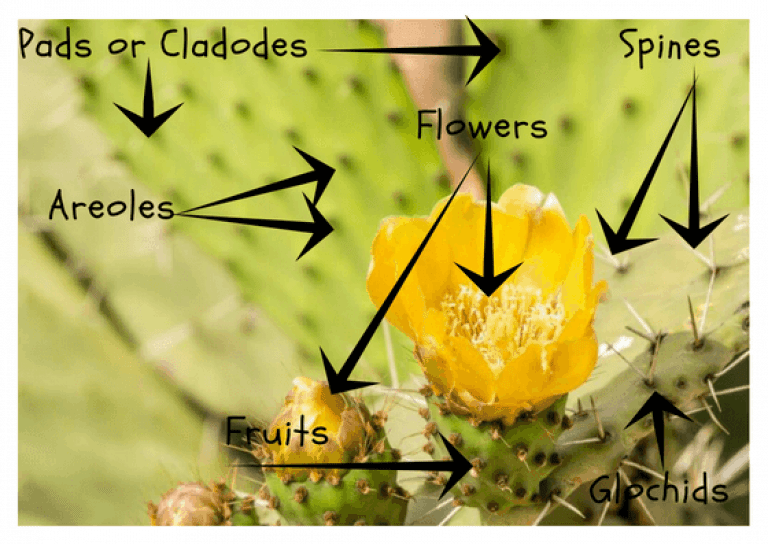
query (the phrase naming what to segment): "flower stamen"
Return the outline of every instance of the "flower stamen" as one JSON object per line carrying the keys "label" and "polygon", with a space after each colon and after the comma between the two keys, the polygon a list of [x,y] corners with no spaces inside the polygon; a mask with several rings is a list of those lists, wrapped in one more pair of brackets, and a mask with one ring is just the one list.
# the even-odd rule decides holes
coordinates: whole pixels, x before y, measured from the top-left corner
{"label": "flower stamen", "polygon": [[566,320],[565,312],[560,291],[550,295],[544,295],[540,289],[507,284],[491,297],[487,297],[473,286],[461,285],[457,293],[448,293],[440,305],[447,318],[449,336],[467,338],[479,351],[494,374],[498,376],[508,362],[523,354],[529,346],[535,343],[542,346],[542,370],[547,371],[548,363],[546,346],[555,342],[559,337]]}

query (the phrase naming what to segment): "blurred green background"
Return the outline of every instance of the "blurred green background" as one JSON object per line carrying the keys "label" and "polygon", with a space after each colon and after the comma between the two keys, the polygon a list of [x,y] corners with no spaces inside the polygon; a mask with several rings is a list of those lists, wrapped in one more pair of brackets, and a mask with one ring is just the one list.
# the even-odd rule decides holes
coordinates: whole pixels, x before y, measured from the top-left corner
{"label": "blurred green background", "polygon": [[[456,180],[433,140],[416,138],[417,110],[398,67],[385,55],[322,54],[321,48],[381,46],[385,37],[375,24],[353,21],[20,21],[40,39],[63,40],[69,27],[72,43],[87,37],[94,52],[86,59],[19,58],[19,524],[146,524],[145,505],[177,482],[225,475],[227,460],[220,447],[220,421],[228,414],[271,419],[296,374],[322,379],[319,345],[335,363],[344,359],[375,312],[364,289],[371,243],[381,218],[396,214],[426,214]],[[470,143],[464,154],[484,150],[494,169],[495,197],[512,183],[529,183],[556,192],[572,224],[581,212],[596,226],[594,207],[616,226],[643,177],[689,86],[694,64],[700,77],[699,113],[701,197],[726,188],[717,205],[733,209],[748,205],[748,22],[476,21],[503,51],[469,87],[459,86],[450,100],[468,119],[546,119],[548,138],[492,139]],[[127,217],[48,221],[48,212],[59,187],[66,201],[127,200],[131,188],[140,199],[170,200],[177,211],[307,171],[293,145],[338,169],[318,207],[336,231],[296,263],[308,235],[185,219],[128,221]],[[302,58],[173,59],[163,55],[158,44],[165,30],[188,28],[191,39],[219,40],[224,25],[229,39],[261,40],[266,25],[270,39],[306,39],[309,54]],[[631,235],[657,235],[664,227],[657,212],[684,221],[688,138],[677,135]],[[641,72],[616,35],[629,26],[650,37],[720,39],[722,55],[716,59],[650,60]],[[300,188],[229,204],[226,214],[309,221]],[[185,103],[153,137],[147,140],[112,104],[140,112],[147,58],[151,59],[156,112]],[[355,378],[391,384],[383,334],[379,331],[356,369]],[[408,340],[393,330],[396,368],[403,382],[418,372]],[[106,45],[116,37],[145,40],[137,58],[106,53]],[[407,421],[397,432],[407,436]]]}

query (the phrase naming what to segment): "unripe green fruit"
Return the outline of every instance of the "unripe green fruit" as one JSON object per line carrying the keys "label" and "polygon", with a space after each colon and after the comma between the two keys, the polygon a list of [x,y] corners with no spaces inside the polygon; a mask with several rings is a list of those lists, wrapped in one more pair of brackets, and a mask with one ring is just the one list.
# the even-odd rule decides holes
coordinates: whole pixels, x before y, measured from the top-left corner
{"label": "unripe green fruit", "polygon": [[[266,472],[266,481],[272,496],[271,501],[275,508],[288,523],[300,525],[402,525],[405,518],[408,499],[407,493],[396,484],[396,473],[391,471],[363,470],[352,470],[342,474],[339,478],[327,477],[315,482],[308,478],[285,483],[273,472]],[[368,461],[372,463],[396,460],[390,452],[370,454]]]}
{"label": "unripe green fruit", "polygon": [[[572,422],[564,413],[567,394],[549,407],[536,414],[530,413],[522,414],[513,425],[504,425],[500,422],[480,422],[450,413],[442,397],[428,396],[430,422],[426,425],[424,433],[430,441],[424,449],[436,458],[442,457],[445,453],[438,440],[430,440],[439,429],[473,465],[473,469],[451,490],[466,506],[479,507],[489,512],[503,512],[514,506],[531,504],[540,500],[539,484],[562,460],[555,447],[557,439],[564,430],[571,427]],[[441,476],[437,476],[436,483],[441,483]]]}

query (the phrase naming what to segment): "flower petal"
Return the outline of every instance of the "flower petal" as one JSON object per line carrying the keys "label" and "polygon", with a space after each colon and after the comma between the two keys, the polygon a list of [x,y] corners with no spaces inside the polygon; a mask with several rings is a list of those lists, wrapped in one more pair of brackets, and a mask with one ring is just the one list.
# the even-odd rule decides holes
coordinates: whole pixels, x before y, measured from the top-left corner
{"label": "flower petal", "polygon": [[587,218],[581,215],[573,235],[573,243],[575,248],[572,261],[563,283],[563,302],[568,318],[580,309],[585,308],[587,304],[588,296],[592,291],[592,279],[594,267],[593,246],[593,240]]}
{"label": "flower petal", "polygon": [[[432,237],[387,313],[387,320],[414,340],[428,307],[438,306],[441,298],[446,289],[448,269],[445,259],[448,249]],[[367,280],[367,289],[370,297],[376,306],[380,307],[395,284],[430,228],[430,223],[424,218],[409,219],[405,218],[388,218],[383,221],[372,246],[372,258]]]}
{"label": "flower petal", "polygon": [[[484,264],[484,246],[486,211],[486,201],[475,201],[470,194],[458,194],[449,208],[433,236],[440,240],[440,246],[448,249],[448,253],[441,255],[443,263],[450,262],[450,290],[455,293],[461,285],[472,285],[472,281],[455,265],[458,264],[474,272],[482,273]],[[495,274],[508,269],[520,263],[528,234],[528,220],[525,214],[509,215],[498,205],[492,202],[492,212]],[[441,201],[432,211],[429,221],[434,221],[444,207],[445,201]]]}
{"label": "flower petal", "polygon": [[549,370],[542,367],[542,356],[543,352],[541,344],[531,344],[523,353],[513,360],[508,362],[496,379],[496,396],[500,404],[519,405],[527,404],[533,396],[537,396],[549,379]]}
{"label": "flower petal", "polygon": [[435,394],[442,395],[448,394],[454,387],[455,381],[449,362],[451,355],[445,336],[446,324],[446,318],[444,314],[434,309],[429,309],[416,343],[415,353],[417,360],[431,385]]}
{"label": "flower petal", "polygon": [[598,348],[596,336],[592,334],[587,337],[560,345],[557,350],[552,360],[552,371],[551,379],[547,386],[547,392],[551,395],[563,394],[573,390],[583,384],[593,371],[597,360]]}
{"label": "flower petal", "polygon": [[456,382],[455,390],[459,395],[464,391],[468,392],[474,399],[483,403],[492,403],[494,394],[494,384],[495,378],[483,356],[468,339],[461,337],[453,337],[448,339],[452,352],[449,362],[452,374]]}
{"label": "flower petal", "polygon": [[523,286],[531,286],[541,289],[545,296],[554,292],[559,286],[569,267],[573,254],[573,244],[571,231],[564,216],[556,208],[542,209],[531,217],[529,228],[529,234],[523,258],[524,264],[515,275],[515,284]]}
{"label": "flower petal", "polygon": [[587,335],[593,333],[591,329],[594,313],[593,308],[581,309],[576,312],[567,321],[557,340],[558,343],[565,343],[577,340]]}
{"label": "flower petal", "polygon": [[539,209],[544,199],[544,195],[537,187],[521,184],[515,184],[507,189],[499,199],[498,204],[506,213],[517,216],[532,215],[535,211]]}

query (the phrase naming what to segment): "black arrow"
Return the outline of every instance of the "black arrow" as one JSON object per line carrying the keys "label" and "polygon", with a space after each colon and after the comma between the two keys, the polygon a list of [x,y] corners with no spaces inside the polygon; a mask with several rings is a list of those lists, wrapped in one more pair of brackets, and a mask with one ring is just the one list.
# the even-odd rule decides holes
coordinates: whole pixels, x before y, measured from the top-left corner
{"label": "black arrow", "polygon": [[466,84],[468,85],[493,59],[500,51],[496,45],[467,17],[469,23],[480,45],[441,46],[386,48],[342,49],[325,49],[321,51],[334,52],[379,53],[425,55],[477,56],[479,58]]}
{"label": "black arrow", "polygon": [[440,499],[472,468],[472,464],[440,433],[439,434],[449,453],[451,460],[433,461],[414,461],[370,463],[342,463],[278,464],[255,464],[233,465],[238,468],[243,467],[296,468],[338,469],[351,470],[359,469],[364,470],[447,471],[452,473],[441,494]]}
{"label": "black arrow", "polygon": [[320,350],[327,379],[332,395],[355,389],[361,388],[375,384],[376,382],[349,381],[350,375],[386,314],[405,281],[415,265],[417,260],[455,197],[479,156],[479,154],[474,160],[446,204],[413,256],[399,277],[388,295],[341,368],[337,374],[321,347]]}
{"label": "black arrow", "polygon": [[697,136],[695,76],[694,72],[692,108],[691,156],[688,221],[688,228],[660,214],[663,219],[693,248],[697,247],[728,215],[722,217],[701,228],[700,225],[699,180],[698,169]]}
{"label": "black arrow", "polygon": [[627,239],[630,230],[636,218],[640,208],[664,154],[693,89],[693,87],[689,92],[648,172],[639,190],[629,208],[617,232],[613,231],[598,210],[596,210],[599,219],[611,252],[614,255],[633,248],[656,240],[656,238],[646,239]]}
{"label": "black arrow", "polygon": [[519,268],[524,263],[520,263],[498,275],[494,275],[495,268],[494,263],[491,198],[491,178],[490,163],[489,161],[488,172],[487,187],[486,210],[484,241],[484,252],[483,275],[478,274],[457,263],[455,263],[467,276],[473,282],[489,297],[505,282],[507,278]]}
{"label": "black arrow", "polygon": [[312,167],[312,171],[308,172],[282,180],[260,187],[189,209],[180,213],[186,213],[263,194],[298,186],[316,181],[317,183],[313,200],[313,204],[317,206],[319,200],[326,188],[336,170],[294,146],[294,148],[305,160]]}
{"label": "black arrow", "polygon": [[148,137],[149,137],[167,121],[170,116],[184,103],[181,103],[159,115],[155,118],[154,111],[154,103],[151,76],[150,64],[148,60],[147,72],[144,92],[143,115],[140,116],[116,103],[113,104],[130,120]]}
{"label": "black arrow", "polygon": [[627,425],[625,429],[637,422],[649,413],[653,413],[653,423],[660,455],[662,466],[664,468],[664,411],[693,422],[686,414],[682,412],[663,396],[657,392],[654,392]]}
{"label": "black arrow", "polygon": [[183,213],[175,214],[182,217],[186,217],[233,223],[284,230],[313,233],[303,249],[297,258],[297,260],[310,250],[333,231],[333,227],[328,222],[320,213],[306,195],[303,195],[314,221],[308,222],[230,217],[202,215]]}

